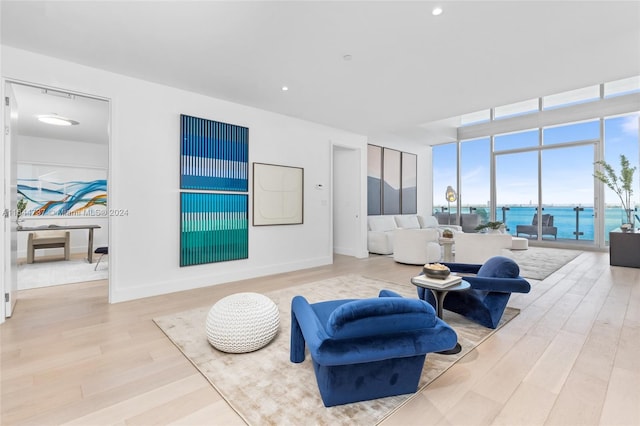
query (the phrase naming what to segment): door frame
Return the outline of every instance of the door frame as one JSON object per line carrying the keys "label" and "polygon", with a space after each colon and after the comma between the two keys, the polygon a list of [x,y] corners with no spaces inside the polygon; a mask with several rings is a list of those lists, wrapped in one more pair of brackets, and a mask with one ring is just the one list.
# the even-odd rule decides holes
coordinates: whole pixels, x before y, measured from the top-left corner
{"label": "door frame", "polygon": [[[112,100],[109,98],[68,89],[16,79],[2,77],[0,79],[2,98],[2,114],[0,114],[0,126],[3,130],[2,143],[3,148],[0,152],[0,161],[4,165],[5,157],[6,137],[4,129],[7,124],[4,118],[7,107],[4,100],[6,93],[7,85],[14,84],[18,84],[36,88],[52,90],[62,92],[106,102],[108,103],[107,132],[108,141],[107,170],[107,194],[112,194],[112,157],[113,153],[112,142]],[[7,234],[3,224],[0,236],[2,240],[0,251],[3,278],[12,273],[12,264],[7,265],[5,249],[7,244],[7,238],[11,239],[11,233]],[[108,280],[108,294],[109,302],[111,302],[114,288],[112,278],[115,267],[114,257],[110,257],[109,261]],[[112,232],[113,221],[110,213],[107,217],[109,227],[107,236],[108,240],[108,245],[112,245]],[[7,174],[11,171],[5,167],[0,180],[3,195],[7,184]],[[0,325],[6,320],[6,304],[2,301],[0,311]],[[7,290],[7,284],[4,278],[0,284],[1,295],[4,295]],[[3,210],[7,209],[11,210],[12,206],[6,206],[4,195],[3,198]],[[109,211],[109,204],[110,195],[107,199],[107,211]],[[18,166],[16,161],[15,164],[10,164],[14,169]]]}
{"label": "door frame", "polygon": [[[536,211],[541,212],[543,201],[542,174],[542,151],[579,147],[580,146],[592,146],[594,155],[593,164],[601,157],[602,144],[601,139],[588,139],[583,140],[549,145],[539,145],[531,147],[497,151],[492,151],[491,162],[491,204],[490,209],[493,220],[498,220],[497,216],[497,158],[502,155],[507,155],[528,152],[537,152],[538,161],[537,170],[537,175],[538,197],[536,207]],[[602,231],[604,227],[604,214],[599,214],[604,211],[604,202],[597,185],[594,181],[593,194],[594,218],[594,238],[593,243],[575,244],[571,244],[568,248],[592,248],[601,249],[605,247],[604,239]],[[543,241],[539,231],[535,242],[560,247],[563,243]]]}
{"label": "door frame", "polygon": [[354,250],[353,256],[357,258],[366,258],[369,254],[367,250],[366,237],[367,234],[366,229],[366,197],[363,193],[363,188],[366,188],[366,176],[363,171],[366,163],[366,157],[364,148],[332,141],[330,144],[330,173],[331,185],[330,204],[331,212],[330,216],[331,220],[330,227],[331,231],[330,240],[330,253],[333,257],[334,249],[334,239],[333,234],[336,223],[336,219],[334,215],[336,205],[335,194],[335,181],[336,167],[335,156],[337,151],[350,151],[353,156],[359,160],[356,163],[358,180],[357,180],[353,196],[359,200],[359,207],[356,216],[357,229],[353,236],[354,240],[352,246]]}
{"label": "door frame", "polygon": [[2,320],[13,315],[17,299],[17,223],[13,223],[17,215],[16,208],[16,202],[17,198],[15,166],[17,164],[16,139],[12,137],[16,127],[17,113],[15,96],[11,84],[3,81],[2,90],[2,102],[3,106],[2,113],[3,144],[0,156],[0,161],[3,165],[2,184],[3,215],[1,252],[2,262],[2,293],[3,297],[1,314]]}

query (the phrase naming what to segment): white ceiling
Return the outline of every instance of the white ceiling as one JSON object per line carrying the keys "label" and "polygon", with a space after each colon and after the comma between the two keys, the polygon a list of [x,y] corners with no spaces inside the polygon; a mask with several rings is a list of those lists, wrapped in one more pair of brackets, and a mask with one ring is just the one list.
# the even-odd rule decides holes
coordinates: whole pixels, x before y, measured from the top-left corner
{"label": "white ceiling", "polygon": [[[34,137],[100,144],[108,144],[109,105],[106,101],[75,95],[18,84],[12,84],[18,111],[17,134]],[[72,126],[59,126],[43,123],[37,120],[39,115],[55,115],[71,119],[80,124]]]}
{"label": "white ceiling", "polygon": [[[442,1],[444,13],[436,18],[430,13],[436,2],[410,1],[292,1],[288,2],[204,1],[185,2],[171,1],[48,1],[2,1],[2,44],[44,54],[356,132],[378,140],[408,139],[430,144],[436,142],[433,130],[455,124],[460,114],[640,74],[640,2],[592,1]],[[352,55],[351,61],[343,60],[344,55]]]}

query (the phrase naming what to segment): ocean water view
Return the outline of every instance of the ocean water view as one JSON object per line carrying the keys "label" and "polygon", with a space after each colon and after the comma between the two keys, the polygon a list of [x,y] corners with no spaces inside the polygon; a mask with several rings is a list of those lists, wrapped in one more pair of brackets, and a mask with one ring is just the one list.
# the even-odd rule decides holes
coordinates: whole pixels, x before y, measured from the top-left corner
{"label": "ocean water view", "polygon": [[[581,232],[577,239],[584,241],[594,241],[594,211],[593,207],[574,206],[543,206],[543,214],[549,214],[553,216],[553,226],[557,227],[557,240],[576,240],[575,232]],[[516,236],[516,225],[531,225],[536,211],[536,206],[506,206],[509,210],[502,210],[502,206],[497,206],[496,220],[504,222],[509,233]],[[608,232],[613,229],[619,228],[624,221],[624,212],[621,207],[606,207],[605,212],[606,241],[608,241]],[[484,206],[473,206],[461,208],[461,213],[469,213],[471,208],[482,217],[482,222],[489,221],[489,208]],[[553,236],[544,235],[544,239],[553,240]],[[576,217],[576,207],[581,209]],[[451,208],[452,214],[455,214],[455,208]],[[640,221],[636,220],[636,227]],[[636,210],[635,215],[640,214]]]}

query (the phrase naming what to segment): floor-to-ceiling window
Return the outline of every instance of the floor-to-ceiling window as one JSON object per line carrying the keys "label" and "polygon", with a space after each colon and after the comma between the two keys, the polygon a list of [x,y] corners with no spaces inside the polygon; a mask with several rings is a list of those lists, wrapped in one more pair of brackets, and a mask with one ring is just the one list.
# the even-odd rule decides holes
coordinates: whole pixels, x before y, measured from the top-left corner
{"label": "floor-to-ceiling window", "polygon": [[[631,167],[636,167],[637,171],[634,176],[634,197],[631,208],[635,211],[633,215],[640,216],[638,209],[640,202],[638,183],[640,179],[640,136],[639,131],[640,113],[606,118],[604,122],[604,160],[618,170],[620,165],[620,155],[624,155],[629,161]],[[625,215],[620,200],[616,194],[606,187],[604,197],[605,209],[604,228],[607,240],[610,231],[625,222]],[[636,224],[640,227],[640,219],[636,218]]]}
{"label": "floor-to-ceiling window", "polygon": [[634,177],[633,207],[640,205],[640,139],[639,134],[640,76],[615,82],[594,86],[496,108],[476,114],[458,131],[459,143],[433,146],[434,211],[446,210],[444,193],[448,185],[457,182],[453,187],[458,195],[456,206],[462,215],[472,213],[480,217],[480,221],[495,220],[504,222],[509,233],[517,236],[519,230],[531,232],[522,236],[541,242],[603,246],[607,244],[609,231],[621,225],[623,211],[618,196],[593,178],[597,160],[604,160],[619,170],[621,153],[628,158],[632,167],[639,168]]}
{"label": "floor-to-ceiling window", "polygon": [[460,221],[465,229],[475,228],[476,224],[485,223],[490,220],[490,186],[491,178],[490,171],[491,147],[489,138],[483,138],[465,141],[460,144],[460,192],[459,196],[460,202]]}
{"label": "floor-to-ceiling window", "polygon": [[539,197],[538,184],[539,157],[537,150],[539,146],[539,133],[537,129],[522,131],[494,136],[495,170],[495,220],[504,222],[506,231],[516,235],[518,225],[531,224],[537,211]]}
{"label": "floor-to-ceiling window", "polygon": [[537,213],[538,197],[538,151],[504,152],[495,156],[496,207],[497,213],[495,219],[504,223],[506,231],[516,235],[518,225],[532,225],[534,215]]}
{"label": "floor-to-ceiling window", "polygon": [[549,127],[543,129],[542,142],[547,149],[542,152],[541,171],[542,203],[547,213],[553,215],[557,232],[556,237],[566,241],[573,240],[591,244],[596,242],[596,210],[594,210],[595,186],[593,175],[596,148],[600,138],[600,120],[590,120],[589,121]]}
{"label": "floor-to-ceiling window", "polygon": [[595,142],[588,142],[583,144],[545,149],[541,151],[540,187],[541,199],[541,208],[543,216],[547,220],[540,223],[540,239],[550,239],[568,242],[580,241],[589,244],[594,244],[594,180],[592,176]]}
{"label": "floor-to-ceiling window", "polygon": [[[451,143],[434,147],[432,158],[433,172],[433,212],[441,224],[456,224],[457,202],[457,174],[458,164],[456,143]],[[455,199],[448,200],[446,196],[449,186],[455,191]]]}

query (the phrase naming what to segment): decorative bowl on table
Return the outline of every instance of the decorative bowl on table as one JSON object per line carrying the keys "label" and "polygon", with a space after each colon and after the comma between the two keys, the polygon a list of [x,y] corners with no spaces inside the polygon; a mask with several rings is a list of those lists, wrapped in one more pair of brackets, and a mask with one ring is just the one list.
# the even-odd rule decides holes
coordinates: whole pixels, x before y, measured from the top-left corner
{"label": "decorative bowl on table", "polygon": [[423,272],[427,277],[437,279],[443,279],[447,278],[450,274],[450,269],[446,266],[439,263],[433,263],[429,264],[425,264],[423,268]]}

